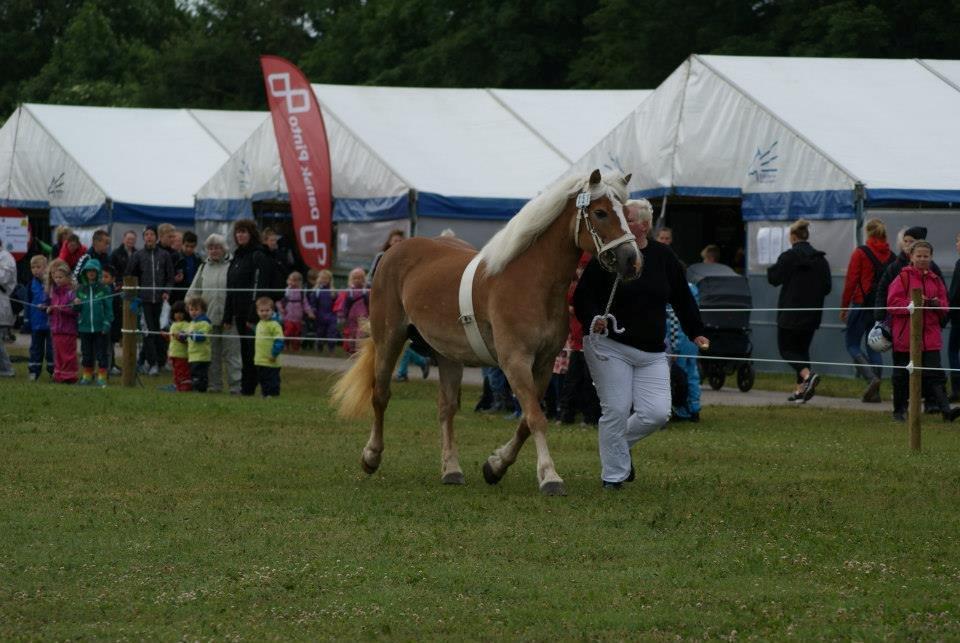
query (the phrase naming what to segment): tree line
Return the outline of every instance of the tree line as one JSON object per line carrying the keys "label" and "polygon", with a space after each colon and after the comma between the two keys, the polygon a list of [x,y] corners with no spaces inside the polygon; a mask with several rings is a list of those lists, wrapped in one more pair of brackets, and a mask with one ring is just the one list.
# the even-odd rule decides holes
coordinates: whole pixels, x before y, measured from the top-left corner
{"label": "tree line", "polygon": [[956,26],[960,21],[960,2],[949,0],[458,0],[0,0],[0,121],[21,102],[152,107],[183,107],[229,109],[266,109],[258,58],[263,53],[281,55],[300,65],[312,82],[437,87],[607,88],[654,88],[691,53],[787,56],[960,58]]}

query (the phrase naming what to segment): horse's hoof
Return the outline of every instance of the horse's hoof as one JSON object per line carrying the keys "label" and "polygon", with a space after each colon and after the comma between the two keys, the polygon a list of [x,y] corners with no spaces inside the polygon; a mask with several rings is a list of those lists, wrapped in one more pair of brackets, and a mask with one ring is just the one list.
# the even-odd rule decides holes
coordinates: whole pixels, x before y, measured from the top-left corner
{"label": "horse's hoof", "polygon": [[502,478],[502,474],[499,475],[495,473],[492,467],[488,461],[486,461],[483,466],[482,470],[484,478],[487,484],[493,485],[497,484]]}
{"label": "horse's hoof", "polygon": [[456,472],[451,472],[444,475],[441,480],[442,484],[447,485],[465,485],[465,477],[463,473],[459,471],[454,471]]}
{"label": "horse's hoof", "polygon": [[548,481],[540,484],[540,491],[543,496],[566,496],[565,484],[561,481]]}
{"label": "horse's hoof", "polygon": [[373,463],[370,463],[367,459],[367,454],[365,450],[361,456],[361,465],[362,469],[365,473],[369,475],[375,473],[379,467],[380,463],[380,459],[379,456],[376,456]]}

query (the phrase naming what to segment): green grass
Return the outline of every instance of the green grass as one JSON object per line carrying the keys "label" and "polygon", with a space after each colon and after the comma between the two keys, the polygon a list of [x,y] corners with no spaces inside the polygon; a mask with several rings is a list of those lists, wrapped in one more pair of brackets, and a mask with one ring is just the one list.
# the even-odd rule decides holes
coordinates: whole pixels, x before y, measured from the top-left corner
{"label": "green grass", "polygon": [[[488,453],[513,433],[510,421],[463,412],[458,416],[460,454],[469,484],[458,488],[439,485],[439,438],[435,420],[435,387],[419,381],[393,387],[382,470],[369,478],[357,466],[368,424],[333,421],[326,400],[327,375],[286,368],[280,400],[158,393],[151,389],[94,389],[0,380],[0,639],[108,638],[113,639],[604,639],[731,638],[960,639],[960,476],[958,431],[935,421],[925,426],[923,453],[909,453],[904,429],[870,414],[811,408],[706,408],[700,425],[672,425],[636,447],[637,481],[618,493],[600,491],[595,431],[580,427],[551,427],[550,446],[570,496],[544,499],[536,491],[532,441],[498,487],[484,485],[479,469]],[[463,407],[472,407],[478,391],[467,389]]]}

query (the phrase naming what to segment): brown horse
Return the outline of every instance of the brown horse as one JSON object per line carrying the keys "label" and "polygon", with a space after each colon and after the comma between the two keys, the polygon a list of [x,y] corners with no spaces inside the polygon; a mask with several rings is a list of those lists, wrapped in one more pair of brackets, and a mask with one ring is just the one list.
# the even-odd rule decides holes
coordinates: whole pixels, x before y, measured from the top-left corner
{"label": "brown horse", "polygon": [[496,484],[515,460],[524,441],[532,432],[537,450],[537,478],[542,494],[565,495],[564,485],[549,454],[546,438],[547,420],[539,405],[551,377],[553,363],[569,332],[566,295],[583,249],[597,255],[605,267],[626,280],[638,277],[643,261],[623,213],[628,175],[602,179],[598,169],[586,179],[579,177],[563,182],[526,204],[482,249],[472,291],[473,319],[493,362],[478,355],[467,337],[458,299],[462,274],[477,252],[467,244],[448,239],[410,238],[384,254],[373,281],[370,302],[371,337],[362,343],[352,366],[334,386],[332,396],[342,418],[362,417],[373,403],[374,419],[369,439],[362,452],[361,465],[369,475],[378,469],[382,457],[384,413],[389,400],[392,371],[407,339],[408,325],[413,324],[436,353],[440,372],[439,413],[442,434],[441,479],[444,484],[464,484],[453,433],[453,418],[458,409],[463,366],[500,364],[523,411],[515,436],[490,456],[482,469],[487,483]]}

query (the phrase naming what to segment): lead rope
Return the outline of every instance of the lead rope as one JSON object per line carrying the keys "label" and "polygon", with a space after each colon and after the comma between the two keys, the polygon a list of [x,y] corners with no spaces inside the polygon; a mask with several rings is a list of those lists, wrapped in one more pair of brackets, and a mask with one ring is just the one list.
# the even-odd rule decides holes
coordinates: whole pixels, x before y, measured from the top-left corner
{"label": "lead rope", "polygon": [[[605,337],[609,336],[609,332],[612,326],[613,331],[618,334],[621,334],[627,329],[619,327],[617,319],[610,311],[615,294],[620,281],[619,274],[615,279],[604,313],[605,314],[595,316],[592,320],[590,326],[590,332],[588,336],[588,341],[595,342],[594,336],[601,336]],[[609,322],[603,330],[595,333],[592,329],[598,320],[607,320]],[[598,353],[597,356],[601,361],[608,361],[607,357],[603,356]]]}

